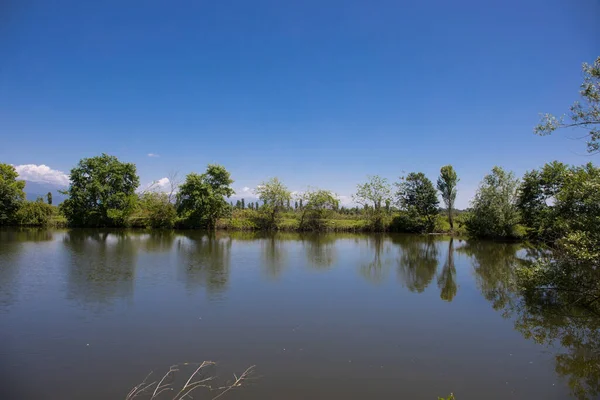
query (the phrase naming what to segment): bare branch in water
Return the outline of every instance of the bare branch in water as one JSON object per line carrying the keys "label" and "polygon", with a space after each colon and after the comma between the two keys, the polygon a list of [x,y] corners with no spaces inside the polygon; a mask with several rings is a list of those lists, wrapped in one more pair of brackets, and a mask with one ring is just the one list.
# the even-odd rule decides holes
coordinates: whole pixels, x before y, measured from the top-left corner
{"label": "bare branch in water", "polygon": [[[231,390],[242,386],[254,369],[254,366],[247,368],[239,377],[234,374],[234,381],[230,384],[216,387],[210,384],[216,379],[216,375],[204,375],[203,373],[206,368],[210,366],[214,366],[216,362],[208,361],[203,361],[197,367],[177,393],[171,400],[182,400],[187,397],[191,397],[191,393],[199,388],[204,388],[211,392],[220,392],[211,399],[216,400]],[[147,382],[152,373],[148,374],[144,380],[130,391],[125,400],[131,400],[139,396],[143,396],[150,400],[158,399],[160,395],[166,391],[175,391],[174,383],[166,381],[179,371],[180,371],[182,366],[193,365],[190,363],[177,364],[170,367],[168,372],[158,381]]]}

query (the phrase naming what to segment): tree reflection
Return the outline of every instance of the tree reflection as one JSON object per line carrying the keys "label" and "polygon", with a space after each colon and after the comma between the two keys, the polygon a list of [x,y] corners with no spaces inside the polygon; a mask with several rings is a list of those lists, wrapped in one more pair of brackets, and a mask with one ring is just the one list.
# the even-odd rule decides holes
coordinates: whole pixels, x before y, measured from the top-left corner
{"label": "tree reflection", "polygon": [[336,236],[331,234],[304,234],[301,236],[302,242],[306,251],[306,256],[309,262],[314,268],[321,269],[329,268],[335,260],[336,256],[336,245],[335,247]]}
{"label": "tree reflection", "polygon": [[284,248],[284,242],[272,234],[261,240],[260,240],[262,252],[264,269],[267,276],[274,278],[278,278],[281,274],[286,262],[286,251]]}
{"label": "tree reflection", "polygon": [[174,241],[176,236],[174,231],[170,230],[156,230],[154,231],[150,231],[148,234],[144,235],[144,240],[142,240],[142,245],[144,250],[148,252],[152,252],[161,253],[168,252],[172,250]]}
{"label": "tree reflection", "polygon": [[361,264],[360,269],[361,274],[364,278],[373,283],[380,283],[385,280],[389,260],[385,258],[384,237],[382,234],[374,234],[365,237],[366,244],[372,256],[369,262]]}
{"label": "tree reflection", "polygon": [[63,243],[70,253],[70,261],[68,265],[68,297],[90,305],[107,304],[118,298],[130,298],[133,293],[133,281],[136,263],[136,245],[131,240],[130,236],[124,231],[110,231],[75,229],[69,231],[63,239]]}
{"label": "tree reflection", "polygon": [[527,258],[519,258],[517,252],[521,246],[513,244],[504,244],[481,242],[472,242],[458,250],[471,256],[479,288],[486,299],[490,301],[496,310],[503,311],[503,315],[514,320],[515,328],[526,338],[547,346],[557,346],[555,358],[555,370],[558,375],[566,379],[574,397],[580,399],[592,399],[600,396],[600,315],[574,304],[566,304],[558,298],[559,294],[540,291],[520,292],[515,277],[515,268],[540,255],[535,250],[527,249]]}
{"label": "tree reflection", "polygon": [[454,244],[453,246],[454,239],[450,237],[446,261],[441,272],[438,276],[437,282],[440,289],[440,298],[446,301],[451,302],[456,295],[457,291],[456,274],[456,270],[454,260]]}
{"label": "tree reflection", "polygon": [[4,228],[0,229],[0,243],[4,245],[12,243],[34,242],[45,241],[51,241],[53,238],[53,233],[55,231],[44,228],[34,228],[23,227],[19,228],[12,228],[6,229]]}
{"label": "tree reflection", "polygon": [[438,258],[439,254],[435,239],[430,236],[419,236],[402,235],[394,237],[393,242],[400,245],[401,251],[397,272],[399,278],[408,289],[415,292],[423,292],[433,279],[439,263]]}
{"label": "tree reflection", "polygon": [[183,269],[185,282],[189,288],[198,287],[204,287],[210,295],[221,293],[225,291],[229,281],[231,257],[231,248],[232,240],[229,236],[222,237],[214,233],[204,234],[200,232],[187,232],[182,236],[177,238],[176,248],[181,259],[178,265]]}
{"label": "tree reflection", "polygon": [[482,241],[471,241],[457,250],[463,252],[471,258],[475,274],[476,281],[479,288],[486,299],[491,302],[494,309],[501,310],[514,304],[517,296],[517,287],[514,273],[519,261],[517,256],[517,252],[521,247],[520,245],[511,243],[498,243]]}
{"label": "tree reflection", "polygon": [[538,300],[524,299],[513,310],[516,319],[515,328],[526,337],[544,345],[559,344],[563,348],[555,357],[555,370],[558,375],[566,379],[574,397],[581,399],[592,399],[600,397],[600,317],[581,308],[556,306]]}

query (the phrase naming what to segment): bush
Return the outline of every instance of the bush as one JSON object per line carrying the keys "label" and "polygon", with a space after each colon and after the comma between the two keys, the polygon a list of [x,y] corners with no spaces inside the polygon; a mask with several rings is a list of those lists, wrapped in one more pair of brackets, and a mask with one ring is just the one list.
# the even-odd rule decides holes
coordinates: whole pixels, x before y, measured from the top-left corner
{"label": "bush", "polygon": [[149,228],[164,228],[169,229],[174,227],[177,216],[175,206],[170,202],[167,194],[163,193],[147,192],[142,195],[139,201],[139,210],[130,220],[130,224],[134,226],[142,225]]}
{"label": "bush", "polygon": [[16,214],[16,221],[19,225],[30,226],[46,226],[55,213],[55,208],[52,206],[47,204],[42,201],[31,202],[29,201],[21,202],[21,205]]}

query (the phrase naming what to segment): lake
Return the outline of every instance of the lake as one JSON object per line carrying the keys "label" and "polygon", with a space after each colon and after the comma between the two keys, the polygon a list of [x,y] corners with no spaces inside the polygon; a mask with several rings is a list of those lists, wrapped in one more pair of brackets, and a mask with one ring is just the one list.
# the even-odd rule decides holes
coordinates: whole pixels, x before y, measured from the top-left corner
{"label": "lake", "polygon": [[[249,380],[220,399],[435,399],[454,393],[458,399],[571,399],[570,374],[559,368],[559,357],[570,350],[555,343],[541,344],[525,335],[519,322],[527,319],[510,309],[517,299],[512,278],[514,265],[527,254],[519,245],[408,235],[218,233],[210,235],[195,231],[157,232],[135,231],[0,229],[0,370],[3,384],[0,393],[1,399],[121,399],[152,370],[161,376],[174,364],[210,360],[217,362],[212,372],[223,381],[255,364]],[[212,398],[199,391],[193,398]]]}

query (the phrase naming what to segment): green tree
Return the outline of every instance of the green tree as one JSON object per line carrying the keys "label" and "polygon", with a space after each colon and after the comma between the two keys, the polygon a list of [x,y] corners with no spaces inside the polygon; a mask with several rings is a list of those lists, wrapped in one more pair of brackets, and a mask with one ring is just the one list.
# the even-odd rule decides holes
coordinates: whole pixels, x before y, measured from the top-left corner
{"label": "green tree", "polygon": [[421,226],[423,230],[430,232],[434,230],[436,217],[438,214],[438,208],[439,202],[436,190],[430,180],[422,172],[416,173],[413,172],[402,178],[397,185],[398,189],[397,196],[399,206],[403,209],[408,212],[409,216],[413,218],[417,221],[417,226]]}
{"label": "green tree", "polygon": [[548,135],[558,129],[565,128],[582,128],[586,130],[587,147],[588,153],[598,153],[600,150],[600,131],[598,127],[600,124],[600,57],[598,57],[592,65],[585,63],[583,65],[584,81],[580,87],[581,102],[575,102],[570,108],[570,113],[565,121],[565,117],[558,118],[550,114],[545,114],[539,124],[534,128],[534,132],[539,135]]}
{"label": "green tree", "polygon": [[336,195],[327,190],[315,189],[309,189],[300,196],[304,199],[305,205],[302,211],[300,226],[301,229],[313,229],[318,230],[323,228],[324,219],[334,211],[338,207],[339,201]]}
{"label": "green tree", "polygon": [[245,200],[243,197],[241,200],[241,208],[242,210],[246,208],[245,204]]}
{"label": "green tree", "polygon": [[565,233],[564,224],[557,224],[558,220],[561,216],[556,214],[556,197],[561,190],[569,174],[577,170],[559,162],[555,161],[544,165],[540,170],[534,170],[526,172],[520,185],[517,206],[520,212],[523,222],[529,230],[529,234],[532,239],[547,241],[552,241],[560,237]]}
{"label": "green tree", "polygon": [[18,174],[12,165],[0,163],[0,225],[8,225],[13,223],[17,212],[25,198],[25,191],[24,193],[25,181],[17,180]]}
{"label": "green tree", "polygon": [[533,266],[519,269],[519,282],[526,295],[530,298],[536,297],[538,302],[545,298],[551,299],[552,303],[566,307],[573,304],[590,309],[600,316],[600,169],[590,163],[580,167],[573,167],[563,176],[563,180],[555,196],[554,204],[548,214],[548,218],[552,223],[552,231],[561,232],[559,237],[550,242],[552,254],[541,255]]}
{"label": "green tree", "polygon": [[287,200],[291,198],[291,193],[283,183],[276,177],[262,183],[256,188],[255,193],[258,195],[259,199],[263,201],[263,210],[267,217],[267,227],[271,229],[275,228],[277,220],[287,201]]}
{"label": "green tree", "polygon": [[51,192],[48,192],[46,196],[47,200],[47,203],[48,205],[52,205],[52,199],[53,201],[52,194]]}
{"label": "green tree", "polygon": [[513,173],[496,166],[491,173],[485,176],[472,202],[470,212],[465,224],[469,234],[476,237],[505,239],[521,237],[523,233],[518,223],[520,219],[517,204],[519,181],[515,178]]}
{"label": "green tree", "polygon": [[128,216],[134,211],[137,198],[135,191],[139,185],[139,179],[136,173],[136,166],[132,163],[123,163],[113,156],[103,154],[95,157],[82,159],[76,167],[71,170],[70,177],[70,186],[67,193],[70,197],[61,204],[61,209],[70,225],[98,227],[103,226],[124,226]]}
{"label": "green tree", "polygon": [[384,211],[383,207],[392,197],[392,189],[386,178],[375,175],[376,176],[368,176],[368,181],[365,183],[357,185],[357,190],[353,197],[353,201],[363,206],[367,211],[367,215],[371,222],[373,228],[377,230],[383,229],[384,225],[383,221],[384,215]]}
{"label": "green tree", "polygon": [[446,165],[441,168],[437,183],[437,189],[440,191],[442,199],[445,203],[448,214],[448,219],[451,229],[454,230],[453,216],[453,212],[457,191],[457,184],[459,180],[455,171],[451,165]]}
{"label": "green tree", "polygon": [[209,164],[205,173],[201,174],[193,173],[188,174],[177,195],[177,210],[179,215],[183,220],[186,226],[196,228],[200,227],[204,228],[215,229],[218,218],[226,216],[230,209],[225,198],[228,198],[234,194],[234,190],[230,186],[233,182],[228,171],[223,166],[215,164]]}

